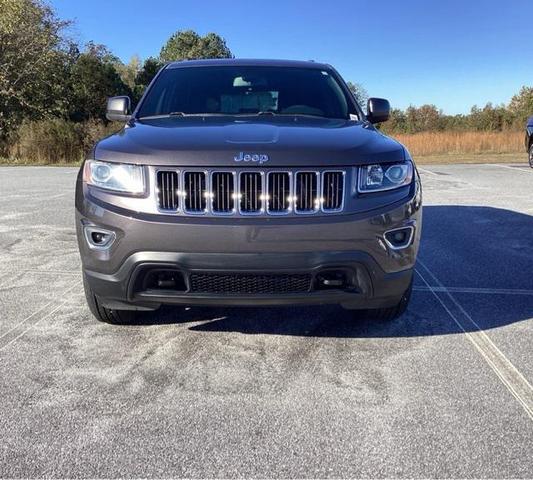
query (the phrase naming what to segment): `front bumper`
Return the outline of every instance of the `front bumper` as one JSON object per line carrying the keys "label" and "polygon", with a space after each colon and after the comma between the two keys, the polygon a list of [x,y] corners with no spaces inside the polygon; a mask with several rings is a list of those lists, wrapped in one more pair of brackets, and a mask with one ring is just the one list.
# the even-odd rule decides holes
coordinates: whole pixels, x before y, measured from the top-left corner
{"label": "front bumper", "polygon": [[[130,256],[118,271],[112,274],[105,274],[85,269],[84,273],[91,287],[105,307],[117,309],[156,309],[162,304],[189,305],[247,305],[340,304],[348,308],[376,308],[396,305],[410,283],[412,276],[412,268],[390,273],[383,272],[377,263],[367,253],[356,252],[333,252],[310,254],[194,254],[162,252],[138,252]],[[340,290],[320,290],[298,293],[240,294],[215,294],[211,293],[142,291],[136,288],[140,277],[152,269],[178,269],[187,280],[194,273],[279,274],[311,274],[313,281],[320,272],[342,269],[353,274],[353,287]]]}
{"label": "front bumper", "polygon": [[[84,273],[91,288],[105,307],[119,309],[153,309],[165,304],[208,305],[240,305],[341,304],[349,308],[374,308],[392,306],[398,302],[410,284],[420,238],[421,212],[420,198],[413,189],[408,198],[370,212],[331,216],[291,218],[177,218],[120,211],[103,204],[89,195],[78,185],[76,200],[76,225]],[[189,289],[188,276],[198,272],[242,274],[309,274],[314,279],[321,271],[342,268],[354,278],[349,288],[311,291],[299,293],[239,294],[195,293]],[[138,278],[148,270],[159,267],[176,269],[183,274],[188,288],[180,292],[159,292],[138,290]],[[83,234],[83,225],[94,225],[116,232],[116,240],[109,250],[90,250]],[[384,240],[384,231],[412,225],[415,231],[411,244],[400,250],[391,249]]]}

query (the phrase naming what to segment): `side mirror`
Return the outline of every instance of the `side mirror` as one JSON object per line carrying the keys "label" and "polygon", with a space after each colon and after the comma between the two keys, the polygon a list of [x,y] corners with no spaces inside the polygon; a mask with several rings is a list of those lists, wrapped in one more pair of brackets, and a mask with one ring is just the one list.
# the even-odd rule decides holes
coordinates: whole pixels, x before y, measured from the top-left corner
{"label": "side mirror", "polygon": [[380,98],[369,98],[367,105],[367,120],[372,124],[384,122],[388,120],[390,115],[390,104],[388,100]]}
{"label": "side mirror", "polygon": [[130,112],[130,100],[128,96],[118,96],[114,97],[108,98],[107,103],[106,114],[106,118],[111,121],[123,122],[127,122],[131,117]]}

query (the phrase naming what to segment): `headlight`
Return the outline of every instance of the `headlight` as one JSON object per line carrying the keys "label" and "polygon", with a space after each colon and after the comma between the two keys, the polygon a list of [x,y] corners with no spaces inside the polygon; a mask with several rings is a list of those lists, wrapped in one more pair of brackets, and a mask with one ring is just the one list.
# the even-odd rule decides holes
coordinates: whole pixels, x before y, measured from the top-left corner
{"label": "headlight", "polygon": [[144,169],[142,166],[116,163],[111,163],[93,160],[86,160],[84,170],[84,181],[88,184],[115,191],[135,194],[139,194],[145,191]]}
{"label": "headlight", "polygon": [[392,164],[379,164],[362,166],[359,170],[358,192],[364,193],[390,190],[411,184],[413,173],[413,164],[409,161],[405,162]]}

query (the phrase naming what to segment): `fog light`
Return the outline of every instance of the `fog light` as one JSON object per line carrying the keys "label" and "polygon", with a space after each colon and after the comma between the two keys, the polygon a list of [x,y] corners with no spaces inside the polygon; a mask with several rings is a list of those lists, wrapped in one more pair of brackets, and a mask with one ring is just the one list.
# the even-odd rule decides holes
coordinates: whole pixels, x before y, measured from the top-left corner
{"label": "fog light", "polygon": [[411,226],[401,228],[387,231],[384,235],[385,240],[387,244],[391,249],[396,250],[406,248],[411,244],[414,234],[414,228],[415,227]]}
{"label": "fog light", "polygon": [[402,231],[397,231],[390,234],[392,241],[392,243],[397,244],[403,244],[407,240],[409,233],[405,230],[400,230]]}
{"label": "fog light", "polygon": [[113,243],[116,237],[115,232],[103,229],[98,227],[92,226],[84,226],[84,234],[89,247],[89,248],[94,249],[99,249],[101,250],[110,248]]}
{"label": "fog light", "polygon": [[92,242],[95,244],[105,244],[109,237],[109,234],[108,234],[101,232],[92,232],[91,237]]}
{"label": "fog light", "polygon": [[340,289],[345,289],[348,285],[347,276],[344,271],[334,270],[329,270],[327,271],[323,271],[318,274],[315,279],[315,283],[314,288],[317,290]]}

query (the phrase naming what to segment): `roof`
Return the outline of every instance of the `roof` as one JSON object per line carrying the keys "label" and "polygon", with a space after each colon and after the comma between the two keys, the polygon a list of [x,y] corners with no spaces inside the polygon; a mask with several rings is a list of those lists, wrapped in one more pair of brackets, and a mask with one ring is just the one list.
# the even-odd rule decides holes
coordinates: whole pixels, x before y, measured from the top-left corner
{"label": "roof", "polygon": [[310,61],[282,60],[270,59],[252,59],[230,58],[226,58],[224,59],[214,59],[186,60],[173,62],[169,63],[168,68],[176,68],[198,66],[272,66],[323,69],[332,68],[327,64]]}

